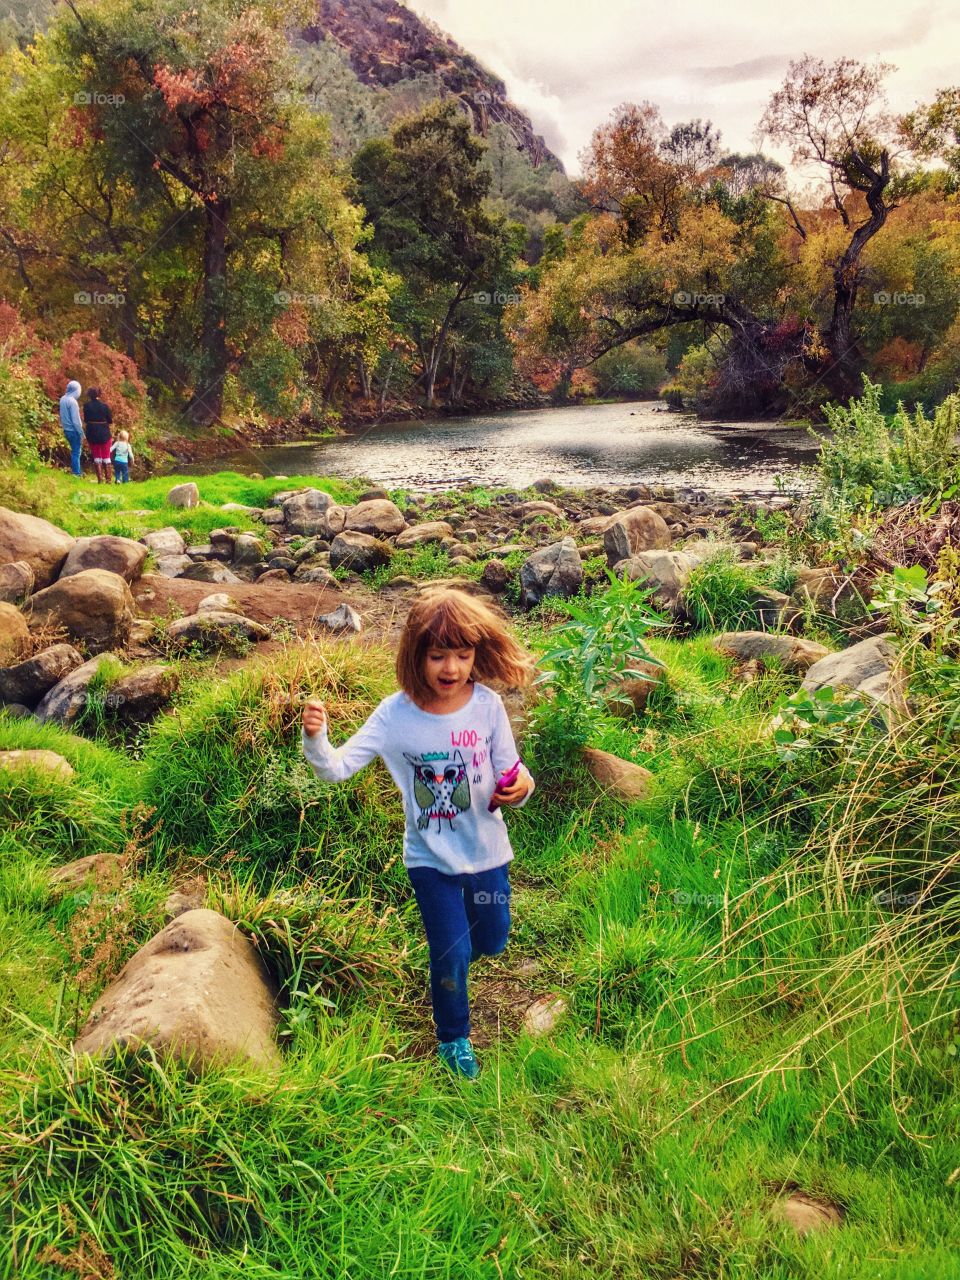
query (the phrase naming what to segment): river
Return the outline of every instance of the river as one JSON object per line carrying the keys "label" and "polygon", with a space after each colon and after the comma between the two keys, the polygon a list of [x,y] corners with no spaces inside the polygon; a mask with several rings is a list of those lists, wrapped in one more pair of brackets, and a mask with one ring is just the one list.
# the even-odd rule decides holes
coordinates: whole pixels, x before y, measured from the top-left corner
{"label": "river", "polygon": [[670,487],[691,487],[715,493],[770,495],[778,490],[778,476],[789,492],[805,487],[802,469],[815,462],[819,447],[803,426],[764,422],[712,422],[663,410],[659,401],[640,401],[379,424],[327,441],[238,451],[183,470],[196,474],[220,469],[267,474],[364,477],[388,487],[425,491],[472,485],[521,488],[547,476],[563,486],[618,486],[640,483]]}

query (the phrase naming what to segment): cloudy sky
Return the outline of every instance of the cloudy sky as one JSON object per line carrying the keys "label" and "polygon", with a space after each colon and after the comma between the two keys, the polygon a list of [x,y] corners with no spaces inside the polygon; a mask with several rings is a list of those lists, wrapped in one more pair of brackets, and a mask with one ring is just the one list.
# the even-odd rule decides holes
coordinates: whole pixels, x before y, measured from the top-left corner
{"label": "cloudy sky", "polygon": [[[886,80],[889,104],[900,111],[931,98],[936,88],[960,83],[960,6],[947,0],[899,6],[885,12],[872,0],[807,0],[789,8],[772,0],[738,0],[722,6],[714,0],[592,0],[408,0],[409,7],[433,20],[505,81],[510,97],[524,109],[572,174],[579,171],[578,152],[587,144],[593,129],[622,101],[656,101],[668,126],[698,116],[712,120],[729,150],[754,150],[751,135],[770,95],[781,82],[791,59],[806,53],[829,60],[845,55],[869,62],[877,58],[898,67]],[[786,161],[788,157],[767,145],[766,152]]]}

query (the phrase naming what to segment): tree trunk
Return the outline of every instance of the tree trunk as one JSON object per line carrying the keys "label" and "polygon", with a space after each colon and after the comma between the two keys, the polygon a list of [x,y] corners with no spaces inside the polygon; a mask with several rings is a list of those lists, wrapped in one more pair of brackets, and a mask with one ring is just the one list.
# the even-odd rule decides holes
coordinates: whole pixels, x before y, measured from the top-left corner
{"label": "tree trunk", "polygon": [[359,379],[362,398],[369,400],[372,394],[370,376],[367,366],[362,354],[358,354],[357,358]]}
{"label": "tree trunk", "polygon": [[889,183],[889,157],[884,151],[876,170],[855,153],[853,158],[871,185],[864,192],[871,216],[856,228],[846,249],[833,269],[834,289],[834,306],[830,324],[825,334],[825,341],[830,354],[830,365],[823,375],[824,384],[838,397],[845,398],[858,395],[862,389],[860,378],[862,358],[853,329],[853,316],[861,277],[860,262],[865,245],[884,225],[889,209],[882,197]]}
{"label": "tree trunk", "polygon": [[187,410],[188,419],[198,425],[209,425],[220,417],[223,405],[224,384],[228,366],[226,339],[226,271],[228,251],[227,242],[230,216],[232,211],[231,202],[210,200],[205,205],[203,307],[200,340],[200,366],[193,396]]}

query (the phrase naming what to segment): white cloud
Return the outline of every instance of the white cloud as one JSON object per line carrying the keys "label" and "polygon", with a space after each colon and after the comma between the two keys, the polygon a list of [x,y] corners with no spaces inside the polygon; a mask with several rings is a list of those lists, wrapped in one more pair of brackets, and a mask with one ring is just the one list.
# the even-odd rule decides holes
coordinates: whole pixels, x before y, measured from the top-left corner
{"label": "white cloud", "polygon": [[594,130],[620,102],[650,99],[658,104],[668,125],[697,116],[712,119],[730,150],[753,150],[752,135],[771,93],[780,85],[790,60],[807,53],[829,60],[842,56],[893,63],[899,69],[886,80],[891,105],[900,111],[931,98],[935,89],[960,82],[960,74],[943,53],[960,45],[960,8],[944,3],[922,3],[905,10],[882,12],[872,0],[850,0],[841,8],[831,0],[811,0],[792,10],[764,0],[737,0],[721,7],[712,0],[681,0],[653,5],[632,0],[607,0],[589,5],[577,0],[416,0],[409,6],[432,19],[505,81],[510,97],[524,109],[572,174],[579,168],[577,156]]}

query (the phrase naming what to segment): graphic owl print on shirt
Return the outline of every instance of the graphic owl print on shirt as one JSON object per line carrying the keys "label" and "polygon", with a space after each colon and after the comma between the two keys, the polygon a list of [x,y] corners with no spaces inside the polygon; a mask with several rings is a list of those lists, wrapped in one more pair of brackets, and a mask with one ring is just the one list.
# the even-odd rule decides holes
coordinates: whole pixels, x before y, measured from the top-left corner
{"label": "graphic owl print on shirt", "polygon": [[453,821],[458,814],[471,808],[471,800],[466,763],[458,750],[451,756],[449,752],[427,752],[420,756],[404,755],[414,770],[414,796],[420,809],[417,824],[419,830],[425,830],[433,819],[437,820],[437,833],[441,831],[443,819],[448,822],[449,829],[453,831]]}

